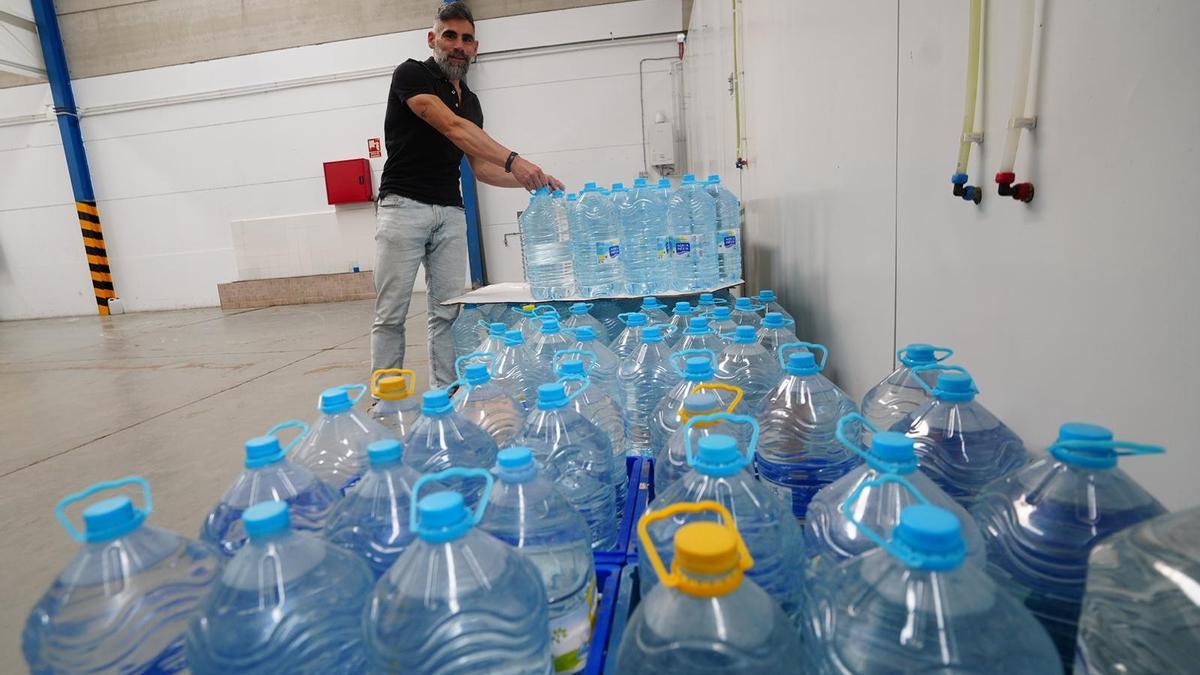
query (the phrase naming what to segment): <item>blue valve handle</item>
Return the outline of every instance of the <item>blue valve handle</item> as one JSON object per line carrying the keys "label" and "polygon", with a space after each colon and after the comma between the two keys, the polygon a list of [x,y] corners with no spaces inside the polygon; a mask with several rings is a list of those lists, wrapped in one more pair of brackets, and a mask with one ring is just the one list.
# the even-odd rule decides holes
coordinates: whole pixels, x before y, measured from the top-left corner
{"label": "blue valve handle", "polygon": [[803,348],[809,351],[818,350],[821,352],[821,358],[818,364],[818,371],[824,371],[828,356],[828,348],[821,344],[801,341],[797,341],[783,344],[778,347],[778,358],[781,368],[786,368],[786,361],[787,351],[793,349]]}
{"label": "blue valve handle", "polygon": [[670,362],[673,368],[681,378],[685,377],[684,371],[679,365],[680,360],[686,361],[689,356],[707,356],[715,369],[718,362],[717,356],[713,350],[704,348],[699,349],[691,349],[673,353],[670,358]]}
{"label": "blue valve handle", "polygon": [[458,381],[463,382],[465,369],[462,367],[470,360],[475,359],[491,361],[492,363],[487,364],[490,373],[496,357],[495,353],[487,352],[482,352],[476,351],[456,358],[455,363],[455,373]]}
{"label": "blue valve handle", "polygon": [[911,461],[901,462],[894,462],[883,459],[870,450],[850,441],[846,433],[846,427],[856,421],[874,433],[881,433],[879,429],[858,413],[849,413],[838,420],[835,435],[837,440],[844,446],[859,456],[872,468],[883,473],[902,475],[910,473],[918,467],[915,453]]}
{"label": "blue valve handle", "polygon": [[351,405],[356,405],[367,392],[369,388],[364,384],[349,384],[347,385],[342,385],[337,388],[347,392],[348,393],[356,389],[360,390],[357,396],[351,398]]}
{"label": "blue valve handle", "polygon": [[485,484],[484,490],[476,507],[476,511],[473,515],[472,525],[477,525],[482,518],[494,484],[494,478],[488,470],[480,468],[469,468],[453,467],[439,472],[423,475],[413,484],[409,524],[410,532],[420,533],[418,515],[419,491],[422,486],[434,481],[443,481],[450,478],[480,478],[484,480]]}
{"label": "blue valve handle", "polygon": [[568,404],[572,403],[585,391],[590,387],[591,382],[590,378],[581,379],[573,377],[561,377],[556,382],[564,385],[564,393],[568,382],[582,382],[582,386],[573,392],[566,394],[566,401]]}
{"label": "blue valve handle", "polygon": [[282,448],[283,455],[286,455],[299,443],[306,437],[310,430],[309,426],[304,422],[297,420],[291,420],[277,424],[267,431],[265,435],[277,436],[279,431],[290,428],[296,428],[300,429],[300,433]]}
{"label": "blue valve handle", "polygon": [[841,505],[840,510],[845,517],[871,540],[890,554],[910,566],[919,568],[928,560],[928,556],[916,552],[887,540],[854,516],[853,507],[864,490],[871,487],[880,487],[888,483],[896,483],[908,490],[921,504],[931,505],[927,498],[908,481],[902,477],[890,474],[885,474],[876,479],[862,483],[846,499]]}
{"label": "blue valve handle", "polygon": [[[951,357],[954,353],[953,348],[933,346],[932,350],[935,356],[934,363],[939,363]],[[910,367],[919,367],[917,363],[912,362],[907,356],[908,350],[907,346],[896,351],[897,359],[904,365]],[[937,356],[940,351],[944,355]]]}
{"label": "blue valve handle", "polygon": [[577,349],[570,349],[568,350],[559,350],[555,352],[552,358],[552,367],[554,372],[558,372],[561,365],[562,357],[569,356],[575,356],[590,357],[590,361],[585,369],[585,375],[589,377],[591,372],[598,364],[598,355],[593,351]]}
{"label": "blue valve handle", "polygon": [[694,453],[692,442],[691,432],[697,422],[714,422],[723,420],[739,424],[744,424],[751,427],[751,437],[744,454],[746,464],[752,462],[756,452],[760,433],[760,427],[757,421],[750,416],[734,414],[723,412],[691,417],[683,429],[686,460],[689,466],[694,466]]}
{"label": "blue valve handle", "polygon": [[[913,368],[913,373],[932,371],[950,371],[959,372],[970,377],[970,373],[964,367],[957,365],[947,365],[939,363],[935,363],[918,366]],[[929,386],[921,377],[914,378],[922,388],[931,396],[935,395],[933,387]],[[972,378],[972,389],[975,394],[980,394],[979,390]]]}
{"label": "blue valve handle", "polygon": [[99,492],[116,489],[129,485],[139,485],[142,489],[144,503],[143,508],[134,510],[142,521],[153,511],[152,495],[148,481],[139,476],[128,476],[112,481],[97,483],[77,493],[69,495],[60,500],[55,508],[55,516],[73,540],[86,544],[87,538],[85,532],[78,530],[66,515],[65,511],[68,506],[89,498]]}

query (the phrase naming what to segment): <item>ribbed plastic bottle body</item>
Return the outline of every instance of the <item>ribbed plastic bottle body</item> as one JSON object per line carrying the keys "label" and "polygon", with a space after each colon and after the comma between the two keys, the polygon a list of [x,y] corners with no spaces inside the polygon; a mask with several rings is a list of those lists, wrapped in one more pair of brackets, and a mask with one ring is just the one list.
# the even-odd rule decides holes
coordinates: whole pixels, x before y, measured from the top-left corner
{"label": "ribbed plastic bottle body", "polygon": [[715,245],[717,254],[718,280],[719,284],[732,283],[742,278],[742,255],[741,206],[735,194],[718,184],[715,191],[716,223],[717,227]]}
{"label": "ribbed plastic bottle body", "polygon": [[288,503],[293,528],[299,531],[320,532],[342,495],[304,468],[285,459],[266,466],[246,469],[229,488],[206,518],[200,532],[200,539],[216,547],[227,557],[232,557],[246,543],[246,534],[242,524],[242,515],[246,509],[255,504],[266,501],[282,501]]}
{"label": "ribbed plastic bottle body", "polygon": [[193,619],[188,633],[187,656],[193,674],[312,672],[354,674],[364,672],[366,664],[362,632],[362,614],[375,580],[365,563],[352,554],[314,536],[298,533],[288,533],[261,543],[252,539],[225,567],[218,585]]}
{"label": "ribbed plastic bottle body", "polygon": [[[570,407],[593,424],[608,436],[613,454],[614,499],[618,522],[623,515],[625,499],[628,488],[628,476],[625,471],[628,442],[624,418],[620,406],[602,389],[595,382],[570,402]],[[567,388],[568,395],[575,392],[581,384],[577,382],[569,382]]]}
{"label": "ribbed plastic bottle body", "polygon": [[636,352],[629,358],[622,361],[618,374],[624,396],[627,434],[632,455],[652,454],[653,448],[650,432],[654,411],[661,400],[680,379],[679,375],[671,365],[672,351],[661,342],[641,343]]}
{"label": "ribbed plastic bottle body", "polygon": [[187,623],[220,575],[222,558],[215,548],[151,526],[144,525],[117,539],[83,545],[31,610],[22,633],[22,651],[32,673],[180,672],[187,668],[184,646]]}
{"label": "ribbed plastic bottle body", "polygon": [[1166,515],[1127,529],[1104,540],[1092,550],[1087,575],[1087,586],[1078,632],[1075,673],[1085,675],[1115,675],[1131,673],[1183,673],[1195,668],[1200,661],[1200,595],[1190,591],[1200,587],[1200,506]]}
{"label": "ribbed plastic bottle body", "polygon": [[[733,516],[739,533],[754,561],[754,566],[745,573],[775,599],[789,616],[799,619],[803,606],[804,581],[803,562],[806,558],[802,530],[786,505],[764,484],[756,480],[748,466],[731,476],[711,476],[695,468],[658,493],[647,509],[647,514],[665,509],[673,504],[687,502],[716,501],[728,509]],[[673,543],[676,532],[687,523],[718,519],[712,511],[679,515],[652,523],[647,530],[666,568],[670,570],[674,547]],[[639,548],[642,591],[658,582],[653,569]]]}
{"label": "ribbed plastic bottle body", "polygon": [[1028,455],[1022,440],[1004,424],[976,401],[934,400],[895,424],[891,430],[900,432],[913,439],[921,470],[931,477],[941,488],[970,511],[978,494],[988,483],[1018,470],[1028,462]]}
{"label": "ribbed plastic bottle body", "polygon": [[[684,431],[684,425],[680,426],[654,455],[654,478],[656,490],[660,492],[691,470],[687,462]],[[691,439],[694,452],[701,438],[714,435],[722,435],[735,438],[742,448],[748,443],[750,436],[746,425],[732,423],[722,420],[714,423],[701,423],[694,426],[691,431]],[[709,414],[724,411],[716,409]]]}
{"label": "ribbed plastic bottle body", "polygon": [[539,476],[530,481],[522,483],[497,482],[479,528],[518,550],[537,568],[546,591],[549,608],[549,638],[556,672],[578,672],[585,666],[598,599],[592,550],[586,521],[550,482]]}
{"label": "ribbed plastic bottle body", "polygon": [[[649,454],[657,457],[675,433],[684,426],[681,416],[686,398],[696,386],[719,383],[715,378],[707,380],[696,380],[678,379],[658,402],[650,418]],[[722,412],[733,400],[733,393],[721,390],[713,390],[720,403]],[[741,414],[741,406],[733,413]],[[736,437],[740,434],[728,434]]]}
{"label": "ribbed plastic bottle body", "polygon": [[573,341],[566,333],[560,331],[553,333],[537,333],[529,341],[525,348],[528,359],[528,369],[526,373],[526,377],[535,393],[537,386],[556,381],[558,377],[554,365],[554,357],[559,352],[570,348]]}
{"label": "ribbed plastic bottle body", "polygon": [[468,421],[477,425],[489,435],[498,447],[505,447],[524,422],[524,413],[521,405],[500,385],[490,381],[480,385],[462,387],[453,400],[455,410]]}
{"label": "ribbed plastic bottle body", "polygon": [[712,289],[718,285],[717,258],[715,248],[716,226],[716,206],[714,201],[699,184],[685,184],[679,188],[671,198],[667,214],[668,233],[674,249],[669,259],[674,290],[683,291]]}
{"label": "ribbed plastic bottle body", "polygon": [[583,326],[591,326],[595,333],[596,339],[606,345],[609,341],[608,327],[602,321],[588,313],[572,313],[562,321],[563,327],[573,329]]}
{"label": "ribbed plastic bottle body", "polygon": [[[488,433],[456,412],[452,410],[431,416],[422,415],[404,441],[403,462],[420,473],[439,472],[453,467],[489,469],[495,464],[498,446]],[[448,488],[463,495],[467,504],[476,504],[482,492],[479,482],[454,479],[445,483]]]}
{"label": "ribbed plastic bottle body", "polygon": [[352,409],[334,414],[324,414],[313,424],[310,432],[292,454],[292,460],[310,471],[321,480],[345,494],[361,477],[367,466],[367,446],[374,441],[393,438],[392,433],[366,415]]}
{"label": "ribbed plastic bottle body", "polygon": [[644,596],[628,623],[616,654],[608,657],[617,659],[617,671],[623,675],[660,675],[664,673],[720,673],[724,675],[760,675],[804,672],[805,655],[799,636],[776,601],[752,581],[745,579],[732,593],[716,597],[696,597],[658,584]]}
{"label": "ribbed plastic bottle body", "polygon": [[[863,417],[880,430],[890,430],[898,423],[931,401],[932,397],[915,379],[919,377],[932,388],[935,384],[938,371],[934,370],[916,374],[911,366],[902,365],[868,392],[863,398],[861,408]],[[871,434],[869,430],[864,430],[863,439],[869,446]]]}
{"label": "ribbed plastic bottle body", "polygon": [[619,218],[611,199],[598,191],[584,191],[573,207],[571,217],[571,244],[574,257],[575,275],[579,293],[587,298],[619,293],[624,287],[622,268],[623,251]]}
{"label": "ribbed plastic bottle body", "polygon": [[703,332],[684,331],[681,339],[675,344],[676,351],[684,351],[700,349],[706,349],[711,351],[715,354],[720,354],[728,344],[710,329]]}
{"label": "ribbed plastic bottle body", "polygon": [[763,410],[766,397],[779,385],[783,375],[777,357],[757,342],[749,343],[732,342],[719,353],[716,369],[716,378],[723,383],[741,388],[744,394],[742,408],[747,414],[756,415]]}
{"label": "ribbed plastic bottle body", "polygon": [[455,351],[456,358],[474,352],[485,336],[485,329],[479,323],[485,319],[483,314],[475,305],[463,305],[460,309],[457,317],[452,325],[451,330]]}
{"label": "ribbed plastic bottle body", "polygon": [[672,282],[667,273],[669,253],[666,222],[667,202],[662,191],[651,187],[637,187],[623,194],[624,198],[617,204],[622,233],[622,257],[625,286],[624,292],[636,295],[646,295],[668,290],[672,287]]}
{"label": "ribbed plastic bottle body", "polygon": [[403,438],[408,432],[420,414],[420,401],[415,395],[403,399],[397,400],[379,399],[371,408],[368,414],[371,419],[392,433],[395,438]]}
{"label": "ribbed plastic bottle body", "polygon": [[563,208],[547,193],[536,193],[518,221],[521,234],[522,253],[526,276],[533,297],[538,300],[554,300],[570,297],[574,292],[574,268],[571,247],[571,235]]}
{"label": "ribbed plastic bottle body", "polygon": [[641,326],[626,326],[617,336],[610,345],[611,350],[621,363],[633,356],[641,343],[640,333],[642,328]]}
{"label": "ribbed plastic bottle body", "polygon": [[586,519],[591,535],[592,549],[609,550],[616,546],[618,531],[617,507],[615,502],[616,486],[619,480],[610,438],[599,428],[569,407],[550,410],[535,409],[527,418],[524,426],[513,441],[513,445],[530,447],[546,479],[558,485],[566,498]]}
{"label": "ribbed plastic bottle body", "polygon": [[[759,475],[786,503],[790,502],[796,519],[803,520],[812,497],[821,489],[847,473],[860,463],[859,459],[837,441],[835,434],[837,422],[845,415],[856,411],[856,405],[840,389],[822,375],[789,375],[767,396],[762,413],[758,417],[761,431],[756,460]],[[859,424],[849,426],[851,439],[857,439]]]}
{"label": "ribbed plastic bottle body", "polygon": [[328,541],[353,553],[367,564],[376,578],[380,577],[415,539],[415,534],[410,530],[411,492],[420,474],[400,461],[383,467],[372,467],[355,487],[335,508],[329,518],[323,534]]}
{"label": "ribbed plastic bottle body", "polygon": [[[879,547],[841,512],[842,505],[865,483],[878,480],[887,474],[864,463],[819,491],[809,504],[804,527],[805,542],[809,559],[807,574],[811,584],[823,583],[836,573],[836,565]],[[922,502],[901,484],[886,482],[863,488],[855,500],[855,518],[887,540],[898,523],[902,509]],[[981,534],[968,512],[922,473],[914,470],[902,475],[928,502],[952,513],[959,520],[969,562],[983,568],[986,561],[986,548]]]}
{"label": "ribbed plastic bottle body", "polygon": [[536,390],[529,375],[529,357],[523,345],[507,345],[502,348],[494,362],[490,381],[503,389],[521,405],[523,411],[528,412],[536,398]]}
{"label": "ribbed plastic bottle body", "polygon": [[1052,674],[1062,672],[1051,641],[1034,618],[975,565],[965,564],[948,571],[911,569],[879,548],[846,562],[827,584],[811,584],[805,643],[815,661],[813,670],[823,673],[1025,673]]}
{"label": "ribbed plastic bottle body", "polygon": [[772,328],[764,325],[760,327],[758,335],[759,343],[767,352],[773,356],[777,356],[779,347],[784,344],[796,342],[798,339],[794,331],[794,326]]}
{"label": "ribbed plastic bottle body", "polygon": [[585,351],[595,353],[595,359],[588,357],[588,376],[593,385],[602,387],[606,392],[620,408],[624,417],[624,403],[618,375],[620,360],[609,348],[595,340],[587,341],[574,341],[568,349]]}
{"label": "ribbed plastic bottle body", "polygon": [[988,571],[997,582],[1015,595],[1041,622],[1055,642],[1066,665],[1074,661],[1076,629],[1087,578],[1088,553],[1099,541],[1128,527],[1167,512],[1163,506],[1120,469],[1089,469],[1068,465],[1047,456],[985,487],[971,510],[982,531],[988,547]]}

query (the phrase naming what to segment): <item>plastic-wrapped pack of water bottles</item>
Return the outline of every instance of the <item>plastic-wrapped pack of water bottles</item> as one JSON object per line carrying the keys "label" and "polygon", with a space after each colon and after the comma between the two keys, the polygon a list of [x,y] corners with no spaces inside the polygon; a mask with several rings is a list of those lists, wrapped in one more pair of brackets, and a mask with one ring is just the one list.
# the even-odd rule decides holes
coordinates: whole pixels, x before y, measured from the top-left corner
{"label": "plastic-wrapped pack of water bottles", "polygon": [[1157,446],[1118,440],[1103,426],[1067,422],[1045,454],[1032,452],[987,406],[979,385],[948,348],[913,343],[897,352],[898,366],[857,402],[826,376],[829,349],[798,339],[797,323],[771,292],[751,298],[692,297],[669,308],[652,297],[629,303],[613,326],[589,303],[471,309],[456,327],[458,381],[449,387],[417,393],[412,371],[378,371],[367,385],[339,385],[320,392],[314,418],[281,422],[246,441],[241,467],[230,466],[228,489],[196,522],[196,538],[155,527],[150,485],[137,476],[96,485],[62,499],[55,514],[80,547],[29,615],[21,641],[31,672],[359,673],[364,672],[660,673],[1185,672],[1200,658],[1199,510],[1171,514],[1117,466],[1121,456],[1161,454]]}

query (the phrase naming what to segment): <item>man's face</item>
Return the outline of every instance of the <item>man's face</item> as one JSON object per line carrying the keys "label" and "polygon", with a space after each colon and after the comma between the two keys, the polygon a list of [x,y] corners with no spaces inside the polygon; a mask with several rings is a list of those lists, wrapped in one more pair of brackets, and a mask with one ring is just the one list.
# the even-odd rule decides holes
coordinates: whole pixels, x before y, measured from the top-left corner
{"label": "man's face", "polygon": [[460,80],[467,72],[471,61],[478,51],[478,46],[471,23],[461,19],[453,19],[439,23],[428,35],[428,43],[434,54],[434,60],[450,80]]}

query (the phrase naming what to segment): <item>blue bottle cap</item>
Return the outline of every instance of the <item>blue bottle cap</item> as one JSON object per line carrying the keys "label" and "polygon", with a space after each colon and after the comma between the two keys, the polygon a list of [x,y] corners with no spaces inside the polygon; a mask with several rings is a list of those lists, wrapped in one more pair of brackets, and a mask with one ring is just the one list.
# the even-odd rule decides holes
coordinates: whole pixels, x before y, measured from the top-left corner
{"label": "blue bottle cap", "polygon": [[595,332],[592,326],[588,326],[580,326],[575,329],[575,336],[578,341],[583,342],[591,341],[596,339]]}
{"label": "blue bottle cap", "polygon": [[712,310],[713,317],[719,321],[729,320],[731,317],[731,308],[727,306],[719,306]]}
{"label": "blue bottle cap", "polygon": [[521,483],[528,482],[537,476],[537,470],[531,449],[527,447],[510,447],[499,451],[497,458],[498,476],[501,481],[508,483]]}
{"label": "blue bottle cap", "polygon": [[753,326],[745,325],[739,325],[735,330],[735,342],[742,344],[752,343],[757,341],[757,331]]}
{"label": "blue bottle cap", "polygon": [[1058,441],[1111,441],[1114,437],[1112,431],[1104,427],[1087,423],[1071,422],[1060,426]]}
{"label": "blue bottle cap", "polygon": [[933,346],[928,344],[920,343],[911,343],[905,347],[905,357],[915,365],[924,365],[930,363],[934,363],[936,360]]}
{"label": "blue bottle cap", "polygon": [[465,378],[468,385],[474,386],[483,385],[491,380],[490,374],[487,363],[472,363],[467,366],[465,370]]}
{"label": "blue bottle cap", "polygon": [[505,341],[505,344],[509,346],[518,346],[524,344],[524,337],[520,330],[514,329],[505,332],[503,336]]}
{"label": "blue bottle cap", "polygon": [[662,333],[662,327],[657,325],[647,327],[641,332],[642,343],[652,343],[661,342],[663,338]]}
{"label": "blue bottle cap", "polygon": [[684,315],[692,313],[693,309],[689,302],[681,301],[675,304],[673,312],[676,315]]}
{"label": "blue bottle cap", "polygon": [[560,330],[560,326],[557,319],[551,318],[546,318],[541,321],[540,333],[545,334],[557,334]]}
{"label": "blue bottle cap", "polygon": [[704,317],[691,317],[688,321],[688,328],[685,332],[690,335],[706,334],[709,330],[708,319]]}
{"label": "blue bottle cap", "polygon": [[587,303],[579,302],[571,305],[569,309],[570,313],[574,315],[580,315],[587,314],[591,306]]}
{"label": "blue bottle cap", "polygon": [[918,504],[905,507],[901,512],[899,522],[893,531],[893,540],[911,553],[916,555],[904,561],[914,567],[931,570],[947,570],[954,569],[961,565],[965,557],[965,546],[959,521],[951,512],[932,505]]}
{"label": "blue bottle cap", "polygon": [[263,435],[248,440],[245,444],[245,452],[244,467],[249,468],[257,468],[276,463],[285,457],[285,453],[276,436],[272,435]]}
{"label": "blue bottle cap", "polygon": [[503,337],[507,329],[506,323],[498,322],[489,323],[489,336],[496,337]]}
{"label": "blue bottle cap", "polygon": [[625,185],[621,182],[613,182],[611,188],[613,192],[621,191],[625,191]]}
{"label": "blue bottle cap", "polygon": [[587,192],[598,191],[599,188],[595,182],[587,182],[584,187],[583,192]]}
{"label": "blue bottle cap", "polygon": [[746,465],[747,459],[738,449],[736,439],[720,433],[700,438],[698,442],[698,449],[692,464],[693,468],[705,475],[712,476],[725,476],[734,475]]}
{"label": "blue bottle cap", "polygon": [[753,311],[754,307],[750,298],[746,297],[740,297],[736,299],[734,308],[743,311]]}
{"label": "blue bottle cap", "polygon": [[643,326],[647,324],[648,318],[647,316],[639,312],[630,314],[626,320],[626,326]]}
{"label": "blue bottle cap", "polygon": [[682,183],[686,185],[689,184],[693,184],[696,182],[696,178],[694,174],[685,174],[682,179]]}
{"label": "blue bottle cap", "polygon": [[560,362],[559,367],[559,372],[564,375],[575,376],[581,376],[585,375],[584,364],[582,360],[578,359],[571,359]]}
{"label": "blue bottle cap", "polygon": [[787,374],[800,376],[817,374],[821,371],[818,366],[814,355],[810,352],[800,352],[796,351],[789,354],[786,368]]}
{"label": "blue bottle cap", "polygon": [[642,188],[647,187],[648,183],[647,178],[636,178],[634,181],[634,188]]}
{"label": "blue bottle cap", "polygon": [[770,302],[776,301],[776,296],[773,290],[765,289],[759,292],[759,300],[765,303]]}
{"label": "blue bottle cap", "polygon": [[101,500],[85,508],[82,515],[84,522],[87,542],[92,543],[112,540],[122,536],[138,528],[144,521],[146,513],[135,508],[129,497],[123,495]]}
{"label": "blue bottle cap", "polygon": [[552,196],[556,198],[563,198],[564,194],[565,193],[561,190],[555,190],[552,192]]}
{"label": "blue bottle cap", "polygon": [[716,394],[710,391],[702,391],[686,395],[684,402],[684,409],[691,413],[704,413],[716,410],[720,405],[720,401]]}
{"label": "blue bottle cap", "polygon": [[538,396],[537,405],[539,409],[546,410],[552,410],[561,408],[567,405],[568,400],[563,384],[558,382],[542,384],[538,386]]}
{"label": "blue bottle cap", "polygon": [[645,296],[641,304],[641,308],[645,310],[658,309],[665,309],[667,305],[661,304],[655,296]]}
{"label": "blue bottle cap", "polygon": [[717,174],[709,174],[707,180],[707,182],[715,184],[720,184],[720,176]]}
{"label": "blue bottle cap", "polygon": [[421,414],[428,416],[433,416],[447,413],[452,410],[452,406],[448,393],[446,389],[432,389],[423,394],[422,399]]}
{"label": "blue bottle cap", "polygon": [[701,306],[711,306],[715,305],[715,298],[714,294],[710,293],[703,293],[699,296],[698,303]]}
{"label": "blue bottle cap", "polygon": [[882,460],[891,464],[905,464],[913,461],[915,469],[914,441],[901,433],[888,431],[874,433],[872,437],[872,454]]}
{"label": "blue bottle cap", "polygon": [[417,505],[419,518],[418,534],[423,540],[435,543],[442,543],[457,539],[466,534],[472,527],[472,519],[461,495],[457,492],[441,491],[421,498]]}
{"label": "blue bottle cap", "polygon": [[578,197],[577,194],[572,192],[573,193],[568,193],[566,197],[566,201],[569,202],[576,201]]}
{"label": "blue bottle cap", "polygon": [[782,314],[778,312],[770,312],[765,315],[762,325],[765,327],[773,329],[786,327],[786,321]]}
{"label": "blue bottle cap", "polygon": [[534,195],[539,196],[549,195],[549,190],[547,186],[543,186],[538,188],[534,191]]}
{"label": "blue bottle cap", "polygon": [[936,399],[951,401],[969,401],[975,398],[976,390],[971,376],[957,371],[943,371],[939,375],[933,392]]}
{"label": "blue bottle cap", "polygon": [[353,402],[348,393],[347,389],[343,387],[335,387],[324,390],[320,395],[319,410],[325,414],[336,414],[350,410],[353,406]]}
{"label": "blue bottle cap", "polygon": [[245,510],[242,517],[243,525],[247,535],[252,539],[266,536],[288,530],[290,525],[290,516],[287,502],[279,501],[269,501],[255,504]]}
{"label": "blue bottle cap", "polygon": [[657,183],[658,188],[664,188],[668,189],[671,187],[671,183],[669,179],[665,178],[660,178]]}
{"label": "blue bottle cap", "polygon": [[396,439],[385,439],[370,443],[367,447],[368,460],[372,466],[383,466],[398,462],[402,459],[403,451],[402,443]]}
{"label": "blue bottle cap", "polygon": [[685,379],[692,382],[703,381],[710,379],[714,377],[714,373],[711,360],[704,357],[690,357],[686,359],[686,366],[684,375]]}

